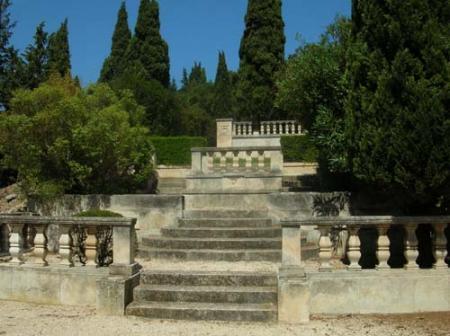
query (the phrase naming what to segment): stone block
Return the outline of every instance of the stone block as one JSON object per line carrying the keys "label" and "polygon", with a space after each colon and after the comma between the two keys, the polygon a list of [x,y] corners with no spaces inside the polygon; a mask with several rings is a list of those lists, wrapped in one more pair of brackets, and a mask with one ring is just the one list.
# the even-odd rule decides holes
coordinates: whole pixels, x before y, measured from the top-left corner
{"label": "stone block", "polygon": [[306,277],[302,276],[302,271],[299,269],[297,273],[290,270],[280,270],[278,286],[278,318],[279,322],[298,324],[309,322],[310,312],[310,295],[311,295],[308,282]]}

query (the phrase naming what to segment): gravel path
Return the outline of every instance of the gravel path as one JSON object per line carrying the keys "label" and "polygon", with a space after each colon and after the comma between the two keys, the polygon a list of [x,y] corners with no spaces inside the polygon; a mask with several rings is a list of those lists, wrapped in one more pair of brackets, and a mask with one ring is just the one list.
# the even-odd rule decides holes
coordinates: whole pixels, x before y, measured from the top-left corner
{"label": "gravel path", "polygon": [[0,335],[8,335],[27,336],[31,335],[60,336],[94,335],[99,336],[141,336],[155,335],[164,336],[198,336],[215,335],[228,336],[232,335],[241,336],[282,336],[287,335],[310,336],[314,335],[333,336],[434,336],[450,336],[450,313],[443,313],[412,315],[378,316],[348,316],[337,318],[316,318],[307,325],[287,325],[252,323],[191,322],[148,320],[131,317],[121,317],[97,316],[94,309],[87,308],[60,306],[47,306],[1,301],[0,306]]}

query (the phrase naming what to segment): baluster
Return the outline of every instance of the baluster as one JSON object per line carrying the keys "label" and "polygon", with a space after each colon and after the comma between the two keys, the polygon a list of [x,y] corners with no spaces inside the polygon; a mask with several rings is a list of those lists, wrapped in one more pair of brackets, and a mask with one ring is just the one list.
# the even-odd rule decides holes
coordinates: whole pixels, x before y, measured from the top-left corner
{"label": "baluster", "polygon": [[264,151],[258,151],[258,170],[263,170],[265,169],[264,164],[265,157],[264,155]]}
{"label": "baluster", "polygon": [[236,132],[236,124],[234,123],[232,123],[232,135],[237,135]]}
{"label": "baluster", "polygon": [[298,130],[297,134],[302,134],[302,128],[300,124],[298,124]]}
{"label": "baluster", "polygon": [[252,168],[252,164],[251,160],[252,156],[252,152],[251,151],[247,151],[245,152],[246,154],[245,158],[246,162],[245,166],[247,171],[250,171]]}
{"label": "baluster", "polygon": [[355,270],[361,270],[361,266],[358,263],[361,257],[360,244],[360,240],[358,235],[359,229],[359,227],[351,226],[353,227],[349,227],[349,232],[350,238],[349,236],[348,246],[349,246],[347,255],[350,262],[348,269]]}
{"label": "baluster", "polygon": [[390,243],[389,239],[387,235],[387,234],[389,227],[388,225],[381,225],[377,227],[377,228],[379,236],[378,235],[377,250],[376,254],[378,259],[379,264],[375,268],[379,270],[389,269],[390,267],[387,262],[390,256],[390,250],[389,252]]}
{"label": "baluster", "polygon": [[36,225],[34,227],[36,231],[36,235],[34,239],[33,263],[38,265],[47,266],[48,264],[47,260],[46,260],[48,252],[48,245],[47,247],[48,242],[47,240],[46,233],[47,225]]}
{"label": "baluster", "polygon": [[418,246],[418,242],[416,234],[416,224],[409,224],[405,226],[406,233],[405,242],[405,257],[407,261],[404,267],[406,269],[418,269],[419,267],[416,261],[419,255]]}
{"label": "baluster", "polygon": [[238,155],[239,169],[240,170],[246,170],[246,152],[244,151],[239,151]]}
{"label": "baluster", "polygon": [[[213,153],[209,152],[207,154],[206,152],[207,158],[207,172],[210,172],[214,170],[214,164]],[[202,170],[203,172],[203,169]]]}
{"label": "baluster", "polygon": [[73,261],[73,250],[72,248],[73,244],[73,240],[70,234],[71,227],[70,226],[60,225],[59,228],[60,232],[59,245],[59,254],[61,257],[60,265],[71,267],[74,266]]}
{"label": "baluster", "polygon": [[330,237],[330,226],[319,226],[318,230],[319,230],[320,234],[319,245],[319,256],[320,262],[319,271],[322,272],[331,271],[332,269],[330,262],[332,255],[332,243]]}
{"label": "baluster", "polygon": [[253,127],[252,123],[249,123],[249,135],[252,135],[253,133]]}
{"label": "baluster", "polygon": [[219,153],[220,157],[220,162],[219,167],[222,172],[225,172],[227,167],[226,164],[226,152],[221,152]]}
{"label": "baluster", "polygon": [[24,241],[23,232],[24,224],[15,224],[11,226],[11,234],[9,240],[9,253],[12,258],[10,262],[11,264],[15,264],[19,265],[23,263],[23,255]]}
{"label": "baluster", "polygon": [[292,134],[293,133],[292,126],[293,126],[291,122],[289,122],[288,125],[288,134]]}
{"label": "baluster", "polygon": [[263,135],[264,133],[264,125],[262,122],[260,125],[260,134]]}
{"label": "baluster", "polygon": [[443,222],[434,224],[435,236],[436,238],[434,244],[433,252],[435,259],[435,263],[432,268],[440,269],[449,268],[445,261],[446,260],[447,248],[445,232],[446,226]]}
{"label": "baluster", "polygon": [[96,266],[98,261],[97,258],[97,238],[96,234],[98,229],[94,226],[92,226],[85,229],[86,231],[87,237],[85,243],[85,253],[86,261],[85,265],[88,266]]}
{"label": "baluster", "polygon": [[237,151],[235,151],[231,154],[233,154],[233,160],[232,167],[234,171],[238,171],[239,169],[239,152]]}

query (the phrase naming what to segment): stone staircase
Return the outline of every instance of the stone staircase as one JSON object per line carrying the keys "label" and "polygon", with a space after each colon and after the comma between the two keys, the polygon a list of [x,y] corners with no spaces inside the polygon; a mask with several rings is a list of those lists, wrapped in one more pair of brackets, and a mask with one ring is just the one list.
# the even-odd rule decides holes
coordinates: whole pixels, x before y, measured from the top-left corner
{"label": "stone staircase", "polygon": [[191,261],[196,260],[223,261],[268,261],[277,262],[281,261],[281,227],[273,225],[272,221],[264,211],[254,211],[250,212],[244,211],[210,211],[204,212],[200,211],[186,212],[184,218],[179,219],[179,226],[175,228],[165,228],[161,230],[161,236],[151,236],[143,239],[139,251],[141,257],[152,259],[156,258],[179,259]]}
{"label": "stone staircase", "polygon": [[141,274],[141,284],[134,290],[134,300],[127,308],[127,314],[149,318],[166,319],[211,320],[234,321],[275,321],[277,317],[277,275],[272,273],[246,273],[193,271],[189,272],[166,272],[146,271]]}
{"label": "stone staircase", "polygon": [[159,178],[158,183],[158,188],[159,194],[175,195],[179,195],[183,194],[186,190],[186,179],[184,178],[170,178],[167,177],[163,178]]}
{"label": "stone staircase", "polygon": [[[149,318],[168,319],[243,321],[277,321],[277,272],[252,271],[251,265],[256,262],[275,263],[281,262],[281,227],[273,224],[266,211],[204,210],[184,211],[184,217],[178,220],[178,227],[161,229],[161,236],[153,236],[144,238],[139,247],[139,256],[144,259],[161,260],[168,263],[184,261],[198,265],[191,270],[174,271],[173,267],[167,270],[142,270],[140,284],[134,291],[134,300],[127,308],[127,314]],[[223,271],[216,271],[216,262],[247,262],[249,266],[245,266],[245,272]],[[316,253],[316,249],[305,244],[304,257],[312,253]],[[213,270],[202,270],[205,263],[213,264]]]}

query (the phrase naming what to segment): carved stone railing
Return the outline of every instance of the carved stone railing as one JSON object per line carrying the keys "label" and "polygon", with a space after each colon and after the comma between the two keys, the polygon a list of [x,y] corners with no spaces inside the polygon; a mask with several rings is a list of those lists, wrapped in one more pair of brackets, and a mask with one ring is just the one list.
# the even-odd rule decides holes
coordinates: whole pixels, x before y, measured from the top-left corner
{"label": "carved stone railing", "polygon": [[[135,264],[135,229],[136,219],[124,218],[100,218],[20,216],[0,215],[0,224],[4,239],[2,248],[10,257],[8,264],[14,265],[29,264],[47,266],[55,264],[66,267],[85,266],[109,266],[117,270],[119,274],[130,272],[129,267],[133,268]],[[49,240],[47,230],[49,225],[58,226],[59,230],[59,249],[58,254],[61,258],[48,258],[49,252],[48,246]]]}
{"label": "carved stone railing", "polygon": [[292,135],[299,135],[303,134],[301,125],[297,121],[293,120],[281,120],[279,121],[264,121],[260,122],[259,126],[255,126],[252,122],[233,122],[232,129],[232,135],[235,136],[274,135],[281,135],[285,136]]}
{"label": "carved stone railing", "polygon": [[348,261],[347,270],[361,270],[360,260],[363,252],[359,234],[361,229],[375,229],[378,236],[377,240],[375,253],[378,262],[375,268],[379,270],[387,270],[392,267],[387,263],[391,256],[390,248],[391,242],[388,236],[389,229],[403,227],[403,243],[399,245],[404,247],[403,253],[406,261],[403,266],[404,269],[418,269],[419,265],[417,261],[419,257],[418,236],[416,232],[420,225],[428,225],[432,227],[432,234],[430,235],[431,251],[434,260],[432,268],[445,269],[449,267],[446,262],[448,251],[445,231],[450,223],[450,216],[422,217],[406,217],[373,216],[369,217],[351,217],[347,218],[331,217],[319,217],[301,220],[290,220],[282,222],[283,232],[283,267],[301,267],[300,246],[300,229],[304,227],[313,226],[320,232],[319,247],[319,271],[332,271],[332,229],[348,231],[348,239],[344,256]]}
{"label": "carved stone railing", "polygon": [[269,147],[247,148],[232,147],[230,148],[192,148],[192,172],[194,176],[203,175],[215,175],[238,173],[248,173],[259,174],[280,173],[283,166],[283,157],[280,147]]}

